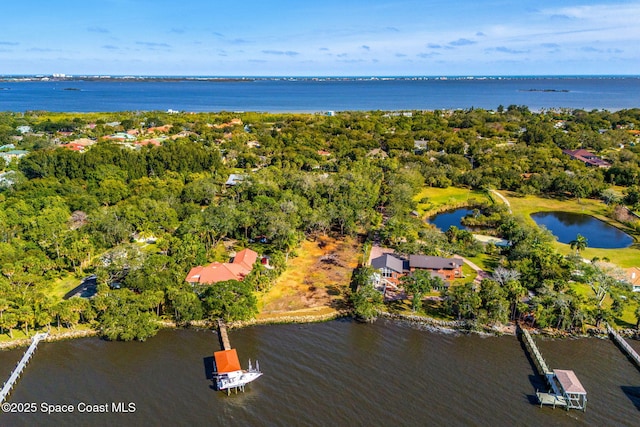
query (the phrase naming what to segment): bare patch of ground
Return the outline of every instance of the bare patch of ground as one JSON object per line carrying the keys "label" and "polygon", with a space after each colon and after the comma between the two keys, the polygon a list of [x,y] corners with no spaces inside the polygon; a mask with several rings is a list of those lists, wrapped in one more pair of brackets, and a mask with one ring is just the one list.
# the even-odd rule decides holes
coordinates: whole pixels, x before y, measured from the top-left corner
{"label": "bare patch of ground", "polygon": [[350,238],[337,239],[329,236],[321,236],[313,240],[305,240],[297,251],[298,256],[289,260],[287,269],[278,280],[274,286],[260,298],[260,317],[268,317],[284,315],[293,312],[297,314],[302,314],[307,311],[316,313],[320,308],[340,310],[345,306],[344,296],[351,277],[352,271],[357,265],[361,250],[361,245],[356,239]]}

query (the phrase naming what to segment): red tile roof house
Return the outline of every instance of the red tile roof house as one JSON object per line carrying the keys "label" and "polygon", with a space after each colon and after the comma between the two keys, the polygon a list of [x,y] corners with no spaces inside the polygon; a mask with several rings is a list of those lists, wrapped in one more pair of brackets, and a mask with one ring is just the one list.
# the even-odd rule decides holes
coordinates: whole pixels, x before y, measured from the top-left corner
{"label": "red tile roof house", "polygon": [[206,266],[199,266],[192,268],[185,279],[189,283],[193,285],[200,284],[212,284],[223,281],[232,280],[242,281],[252,270],[255,263],[258,258],[258,254],[254,251],[250,249],[244,249],[236,253],[231,263],[224,263],[214,262]]}
{"label": "red tile roof house", "polygon": [[609,163],[598,156],[585,149],[579,149],[577,150],[562,150],[564,154],[568,155],[573,159],[581,161],[588,166],[591,166],[605,168],[611,167]]}

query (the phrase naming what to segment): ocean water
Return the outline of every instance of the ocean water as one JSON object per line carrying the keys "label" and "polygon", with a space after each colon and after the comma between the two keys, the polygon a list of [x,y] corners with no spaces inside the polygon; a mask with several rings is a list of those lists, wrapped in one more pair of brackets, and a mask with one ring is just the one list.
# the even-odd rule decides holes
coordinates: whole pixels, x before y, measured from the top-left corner
{"label": "ocean water", "polygon": [[190,80],[168,81],[131,81],[125,80],[91,81],[35,81],[21,82],[0,80],[0,111],[20,112],[34,110],[81,112],[104,111],[134,111],[169,110],[200,112],[236,111],[284,112],[318,112],[356,110],[360,111],[381,110],[390,111],[482,108],[495,110],[500,105],[526,105],[533,111],[556,108],[617,110],[640,107],[640,77],[564,77],[528,78],[457,79],[404,79],[378,80],[364,79],[324,80],[302,79],[263,79],[240,81],[202,81]]}

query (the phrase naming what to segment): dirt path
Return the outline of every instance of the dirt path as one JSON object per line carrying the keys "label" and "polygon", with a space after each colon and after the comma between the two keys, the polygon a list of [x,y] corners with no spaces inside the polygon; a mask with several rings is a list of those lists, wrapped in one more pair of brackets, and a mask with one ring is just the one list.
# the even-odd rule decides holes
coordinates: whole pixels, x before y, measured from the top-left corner
{"label": "dirt path", "polygon": [[491,190],[491,193],[495,195],[501,199],[506,205],[508,208],[509,213],[512,213],[511,206],[509,202],[506,197],[505,197],[500,193],[496,190]]}

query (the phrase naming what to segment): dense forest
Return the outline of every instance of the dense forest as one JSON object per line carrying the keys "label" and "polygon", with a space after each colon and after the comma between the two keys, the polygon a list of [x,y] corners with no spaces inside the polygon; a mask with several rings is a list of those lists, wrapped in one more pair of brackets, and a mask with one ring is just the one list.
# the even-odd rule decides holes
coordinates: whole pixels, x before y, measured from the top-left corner
{"label": "dense forest", "polygon": [[[417,195],[425,187],[511,190],[515,193],[601,199],[612,206],[623,205],[640,211],[640,131],[640,110],[604,111],[558,110],[534,113],[521,106],[499,107],[495,110],[384,112],[343,112],[331,116],[316,114],[118,112],[86,114],[36,112],[0,113],[0,154],[22,149],[29,154],[0,163],[0,332],[87,324],[109,339],[144,339],[156,333],[159,318],[183,322],[221,317],[231,320],[252,318],[257,312],[256,294],[272,285],[303,238],[319,234],[352,235],[382,243],[404,253],[472,255],[487,250],[462,230],[436,231],[414,216]],[[513,244],[501,252],[502,265],[478,289],[465,285],[448,289],[445,308],[452,317],[489,321],[503,321],[533,311],[538,325],[569,329],[606,320],[624,305],[623,292],[616,293],[617,282],[597,267],[556,253],[550,233],[524,223],[497,204],[478,207],[483,215],[476,219]],[[273,269],[255,268],[247,279],[194,288],[184,280],[189,268],[215,261],[228,261],[229,250],[250,247],[269,258]],[[99,283],[96,297],[63,299],[55,284],[69,278],[79,279],[94,273]],[[610,162],[609,168],[590,167],[562,153],[562,149],[587,149]],[[592,285],[594,297],[572,293],[567,285],[573,279]],[[378,303],[378,297],[359,294],[354,299]],[[522,297],[532,290],[536,296],[524,307]],[[613,305],[603,306],[604,294],[614,299]],[[415,293],[425,291],[414,283]]]}

